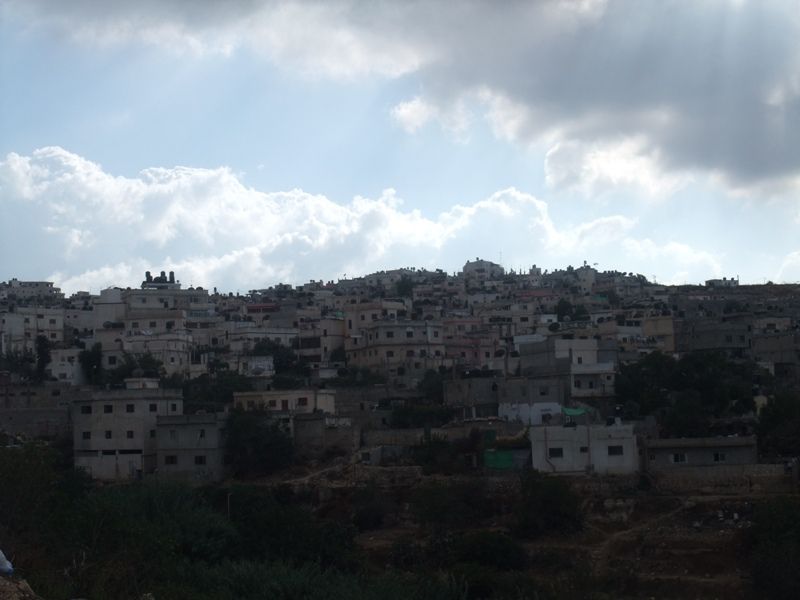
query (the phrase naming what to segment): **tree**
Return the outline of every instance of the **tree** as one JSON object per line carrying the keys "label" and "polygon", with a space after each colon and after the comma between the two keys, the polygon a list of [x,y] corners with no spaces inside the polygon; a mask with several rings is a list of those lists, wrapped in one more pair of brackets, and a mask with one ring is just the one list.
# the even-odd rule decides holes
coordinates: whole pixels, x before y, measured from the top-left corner
{"label": "tree", "polygon": [[573,306],[567,299],[561,298],[558,302],[555,309],[558,321],[561,322],[567,317],[572,317],[573,311]]}
{"label": "tree", "polygon": [[415,284],[411,278],[404,274],[395,284],[395,292],[397,296],[404,297],[412,297]]}
{"label": "tree", "polygon": [[105,376],[102,363],[102,347],[100,343],[96,343],[88,350],[84,350],[79,353],[78,359],[87,382],[93,385],[98,385],[104,382]]}
{"label": "tree", "polygon": [[35,340],[36,356],[36,377],[38,381],[43,381],[45,377],[45,371],[47,366],[51,360],[51,345],[49,339],[42,335],[38,335]]}
{"label": "tree", "polygon": [[252,478],[267,475],[291,464],[293,456],[293,448],[291,440],[267,414],[261,412],[236,410],[231,412],[226,429],[226,457],[237,477]]}
{"label": "tree", "polygon": [[427,370],[422,378],[417,385],[417,390],[422,393],[429,402],[436,404],[442,404],[444,400],[444,383],[445,375],[435,370]]}

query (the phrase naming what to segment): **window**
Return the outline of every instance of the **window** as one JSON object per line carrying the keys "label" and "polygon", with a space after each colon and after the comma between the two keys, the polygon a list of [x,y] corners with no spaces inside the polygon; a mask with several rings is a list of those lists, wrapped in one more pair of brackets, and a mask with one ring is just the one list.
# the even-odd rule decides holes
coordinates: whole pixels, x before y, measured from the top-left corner
{"label": "window", "polygon": [[550,447],[552,448],[548,448],[548,457],[551,458],[562,458],[563,456],[563,448],[559,447]]}
{"label": "window", "polygon": [[288,399],[282,399],[281,402],[281,410],[285,410],[284,411],[288,410]]}
{"label": "window", "polygon": [[413,357],[414,355],[414,351],[412,350],[407,350],[406,352],[406,356],[409,357]]}
{"label": "window", "polygon": [[170,429],[169,432],[169,439],[172,440],[177,440],[177,431],[173,429]]}
{"label": "window", "polygon": [[149,436],[152,440],[153,439],[156,437],[156,430],[152,429],[149,432]]}
{"label": "window", "polygon": [[268,403],[268,407],[273,408],[277,407],[276,406],[276,400],[269,400]]}
{"label": "window", "polygon": [[177,404],[175,403],[171,403],[170,406],[170,411],[172,412],[176,412],[177,410]]}
{"label": "window", "polygon": [[386,338],[393,338],[394,336],[394,332],[392,331],[387,331],[386,334]]}
{"label": "window", "polygon": [[579,452],[582,454],[587,454],[588,452],[588,447],[586,446],[582,446],[579,448]]}
{"label": "window", "polygon": [[577,359],[577,364],[582,364],[583,362],[583,358],[582,356],[578,356]]}
{"label": "window", "polygon": [[206,437],[206,433],[205,429],[200,429],[199,433],[199,437],[200,439],[204,439]]}
{"label": "window", "polygon": [[407,331],[406,333],[406,337],[409,338],[413,338],[413,331]]}
{"label": "window", "polygon": [[548,386],[540,386],[539,391],[539,395],[542,396],[547,396],[549,391]]}
{"label": "window", "polygon": [[108,364],[111,365],[116,365],[117,361],[117,357],[115,356],[109,356],[108,359]]}
{"label": "window", "polygon": [[154,403],[150,403],[149,406],[149,412],[156,412],[157,410],[157,405]]}
{"label": "window", "polygon": [[613,446],[608,446],[608,456],[622,456],[624,453],[623,446],[621,445],[611,445]]}
{"label": "window", "polygon": [[723,452],[714,452],[713,457],[715,463],[726,462],[726,454]]}
{"label": "window", "polygon": [[574,385],[575,388],[581,388],[582,384],[581,380],[575,380]]}
{"label": "window", "polygon": [[107,414],[113,413],[113,405],[107,404],[105,405],[104,406],[104,413]]}
{"label": "window", "polygon": [[391,358],[394,357],[394,352],[390,350],[388,351],[386,351],[386,356],[387,358]]}
{"label": "window", "polygon": [[298,398],[297,403],[298,406],[307,406],[308,404],[308,399],[305,397],[300,397],[302,398]]}
{"label": "window", "polygon": [[133,404],[126,404],[126,413],[134,413],[135,411],[135,405]]}
{"label": "window", "polygon": [[433,333],[433,337],[439,337],[439,332],[438,330],[434,330]]}
{"label": "window", "polygon": [[126,438],[129,439],[133,439],[134,437],[134,431],[132,430],[127,430],[126,433]]}
{"label": "window", "polygon": [[91,438],[91,432],[89,431],[86,431],[82,432],[82,439],[85,440],[90,440]]}
{"label": "window", "polygon": [[206,465],[206,456],[204,455],[198,455],[194,457],[194,464],[199,466]]}
{"label": "window", "polygon": [[674,453],[672,456],[672,462],[676,464],[685,463],[687,462],[687,458],[685,453]]}
{"label": "window", "polygon": [[105,439],[112,439],[112,431],[108,430],[106,430],[105,433]]}
{"label": "window", "polygon": [[56,339],[56,337],[57,337],[55,333],[50,333],[49,337],[52,339]]}
{"label": "window", "polygon": [[164,464],[167,465],[177,465],[177,456],[175,455],[166,455],[164,458]]}
{"label": "window", "polygon": [[87,405],[85,406],[81,406],[80,411],[81,414],[92,414],[92,409],[91,405]]}
{"label": "window", "polygon": [[131,325],[133,329],[138,329],[139,327],[139,323],[137,322],[132,322],[132,325]]}
{"label": "window", "polygon": [[155,321],[150,321],[149,323],[149,327],[152,328],[156,328],[157,324]]}

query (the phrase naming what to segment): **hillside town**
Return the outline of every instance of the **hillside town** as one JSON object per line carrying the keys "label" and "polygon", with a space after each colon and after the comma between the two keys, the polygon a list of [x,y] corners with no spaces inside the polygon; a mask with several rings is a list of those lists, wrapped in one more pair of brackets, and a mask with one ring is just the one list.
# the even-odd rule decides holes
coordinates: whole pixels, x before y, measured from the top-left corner
{"label": "hillside town", "polygon": [[[100,480],[138,479],[152,475],[219,481],[226,476],[224,433],[229,410],[263,411],[292,436],[298,455],[313,459],[336,452],[374,465],[402,461],[409,448],[433,432],[451,440],[478,427],[508,437],[527,432],[533,453],[517,460],[544,472],[599,474],[757,464],[758,456],[754,434],[757,411],[768,403],[768,389],[757,386],[760,380],[791,386],[800,378],[800,302],[794,285],[739,286],[736,278],[709,279],[704,286],[659,286],[634,273],[600,272],[588,264],[545,273],[534,265],[526,272],[508,271],[492,262],[476,258],[456,274],[405,268],[334,282],[313,281],[299,286],[280,284],[241,295],[181,285],[173,272],[145,273],[140,288],[108,288],[95,295],[82,291],[67,297],[52,283],[13,280],[0,284],[0,347],[4,361],[0,391],[0,428],[7,436],[41,440],[72,436],[75,465]],[[645,413],[635,392],[618,393],[620,370],[654,353],[674,358],[713,353],[735,362],[751,361],[762,373],[738,406],[720,406],[705,425],[722,436],[699,437],[696,443],[664,438],[663,412]],[[504,464],[508,458],[486,455],[485,459]]]}
{"label": "hillside town", "polygon": [[[635,516],[630,490],[649,490],[679,501],[671,510],[695,510],[698,494],[718,503],[720,494],[740,499],[763,494],[795,494],[798,480],[798,412],[793,392],[800,382],[800,285],[740,285],[737,278],[712,279],[694,286],[661,286],[634,272],[600,271],[588,264],[548,272],[534,266],[521,273],[477,257],[455,274],[406,267],[338,281],[280,284],[239,294],[182,285],[173,272],[145,273],[140,286],[64,295],[54,282],[12,280],[0,284],[0,444],[14,449],[37,443],[67,449],[75,469],[100,485],[169,480],[197,487],[252,480],[326,496],[365,488],[391,495],[398,489],[423,490],[440,476],[492,483],[495,496],[525,473],[562,476],[596,503],[605,522],[626,523]],[[723,524],[740,527],[747,509],[714,504],[707,509]],[[603,573],[610,570],[608,553],[621,551],[607,538],[592,563]],[[738,587],[709,575],[704,585],[736,595]],[[358,510],[352,517],[360,531],[373,529]],[[379,536],[362,539],[365,546],[381,545]],[[694,516],[687,528],[698,530],[703,519]]]}

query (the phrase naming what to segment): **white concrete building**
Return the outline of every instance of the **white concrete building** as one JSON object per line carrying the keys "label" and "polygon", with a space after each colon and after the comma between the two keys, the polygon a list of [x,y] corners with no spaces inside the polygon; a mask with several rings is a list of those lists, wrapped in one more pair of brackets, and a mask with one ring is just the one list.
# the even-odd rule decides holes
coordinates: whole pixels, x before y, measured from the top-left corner
{"label": "white concrete building", "polygon": [[612,425],[550,426],[534,427],[529,431],[532,447],[532,465],[534,469],[547,473],[564,473],[630,474],[639,471],[640,459],[637,444],[632,425],[625,425],[618,422]]}

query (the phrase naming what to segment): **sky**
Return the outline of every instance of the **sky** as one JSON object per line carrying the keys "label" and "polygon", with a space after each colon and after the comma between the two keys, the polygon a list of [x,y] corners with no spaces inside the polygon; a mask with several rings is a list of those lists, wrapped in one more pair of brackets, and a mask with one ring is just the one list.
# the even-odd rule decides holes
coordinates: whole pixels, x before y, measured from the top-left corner
{"label": "sky", "polygon": [[698,283],[713,277],[739,277],[742,283],[800,281],[800,12],[795,2],[734,0],[678,1],[555,0],[494,2],[474,0],[277,2],[178,0],[0,0],[0,279],[52,280],[67,292],[139,285],[145,271],[174,270],[183,284],[243,292],[276,284],[340,279],[398,267],[441,268],[453,273],[478,256],[517,270],[596,264],[597,269],[639,273],[662,284]]}

